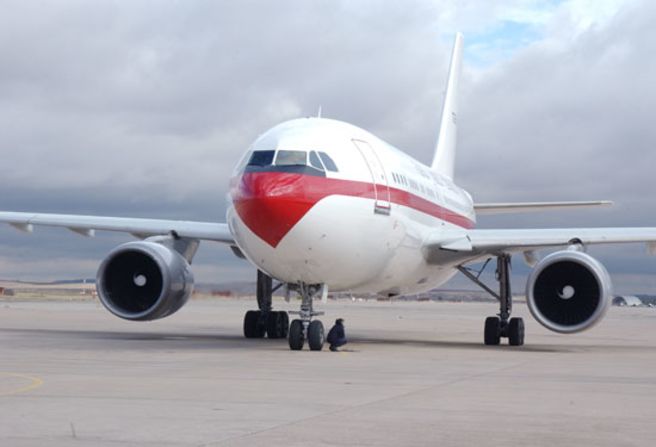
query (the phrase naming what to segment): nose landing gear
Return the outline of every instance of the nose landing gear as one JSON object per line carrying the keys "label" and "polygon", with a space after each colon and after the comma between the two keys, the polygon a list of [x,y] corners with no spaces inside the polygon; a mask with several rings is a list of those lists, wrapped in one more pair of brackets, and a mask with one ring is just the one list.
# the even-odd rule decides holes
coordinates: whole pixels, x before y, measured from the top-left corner
{"label": "nose landing gear", "polygon": [[312,320],[313,317],[322,315],[325,313],[313,310],[313,299],[316,294],[323,290],[322,285],[308,285],[300,282],[298,285],[289,285],[290,290],[295,290],[300,294],[302,299],[300,311],[289,313],[298,314],[300,318],[292,320],[289,330],[289,345],[291,350],[302,350],[306,339],[310,350],[317,351],[321,351],[325,342],[325,331],[322,322],[318,320]]}

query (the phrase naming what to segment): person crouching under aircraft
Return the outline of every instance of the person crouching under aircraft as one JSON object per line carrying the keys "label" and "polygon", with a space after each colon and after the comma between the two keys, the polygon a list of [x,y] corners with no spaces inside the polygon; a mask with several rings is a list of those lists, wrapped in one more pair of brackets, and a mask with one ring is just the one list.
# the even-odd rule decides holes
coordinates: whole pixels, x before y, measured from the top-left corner
{"label": "person crouching under aircraft", "polygon": [[347,343],[344,326],[343,324],[344,320],[342,318],[338,318],[333,326],[329,332],[327,338],[328,343],[330,343],[330,351],[338,351],[339,347],[344,345]]}

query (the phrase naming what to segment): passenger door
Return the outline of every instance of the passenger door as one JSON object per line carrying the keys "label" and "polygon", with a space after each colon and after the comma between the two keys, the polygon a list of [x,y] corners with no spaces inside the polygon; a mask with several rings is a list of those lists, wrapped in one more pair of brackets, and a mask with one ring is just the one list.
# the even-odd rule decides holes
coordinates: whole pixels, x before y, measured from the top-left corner
{"label": "passenger door", "polygon": [[391,208],[391,200],[388,179],[384,168],[380,159],[373,148],[367,141],[354,139],[352,141],[364,159],[371,175],[373,185],[375,202],[374,207],[374,212],[380,214],[389,215]]}

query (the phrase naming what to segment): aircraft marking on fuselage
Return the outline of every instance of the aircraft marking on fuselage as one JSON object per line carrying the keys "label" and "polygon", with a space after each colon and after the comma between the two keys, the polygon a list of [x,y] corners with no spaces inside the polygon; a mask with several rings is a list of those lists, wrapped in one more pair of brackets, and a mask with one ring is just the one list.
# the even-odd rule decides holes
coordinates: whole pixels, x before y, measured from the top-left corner
{"label": "aircraft marking on fuselage", "polygon": [[[377,196],[374,183],[284,172],[268,172],[245,172],[234,182],[231,194],[235,209],[242,220],[252,232],[271,246],[275,248],[293,227],[320,201],[328,196],[337,195],[366,198],[374,200]],[[474,228],[474,222],[466,217],[407,191],[390,187],[390,200],[393,204],[407,207],[466,229]],[[381,185],[376,185],[379,189],[386,188]]]}

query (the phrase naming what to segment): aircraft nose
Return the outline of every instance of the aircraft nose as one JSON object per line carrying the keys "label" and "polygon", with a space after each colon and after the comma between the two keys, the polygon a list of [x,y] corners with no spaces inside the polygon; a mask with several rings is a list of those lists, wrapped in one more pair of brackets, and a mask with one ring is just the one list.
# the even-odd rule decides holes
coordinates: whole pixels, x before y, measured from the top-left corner
{"label": "aircraft nose", "polygon": [[250,230],[272,247],[276,247],[285,236],[309,210],[313,204],[311,198],[305,194],[303,175],[275,172],[247,172],[242,175],[233,188],[232,197],[235,209],[241,219]]}

